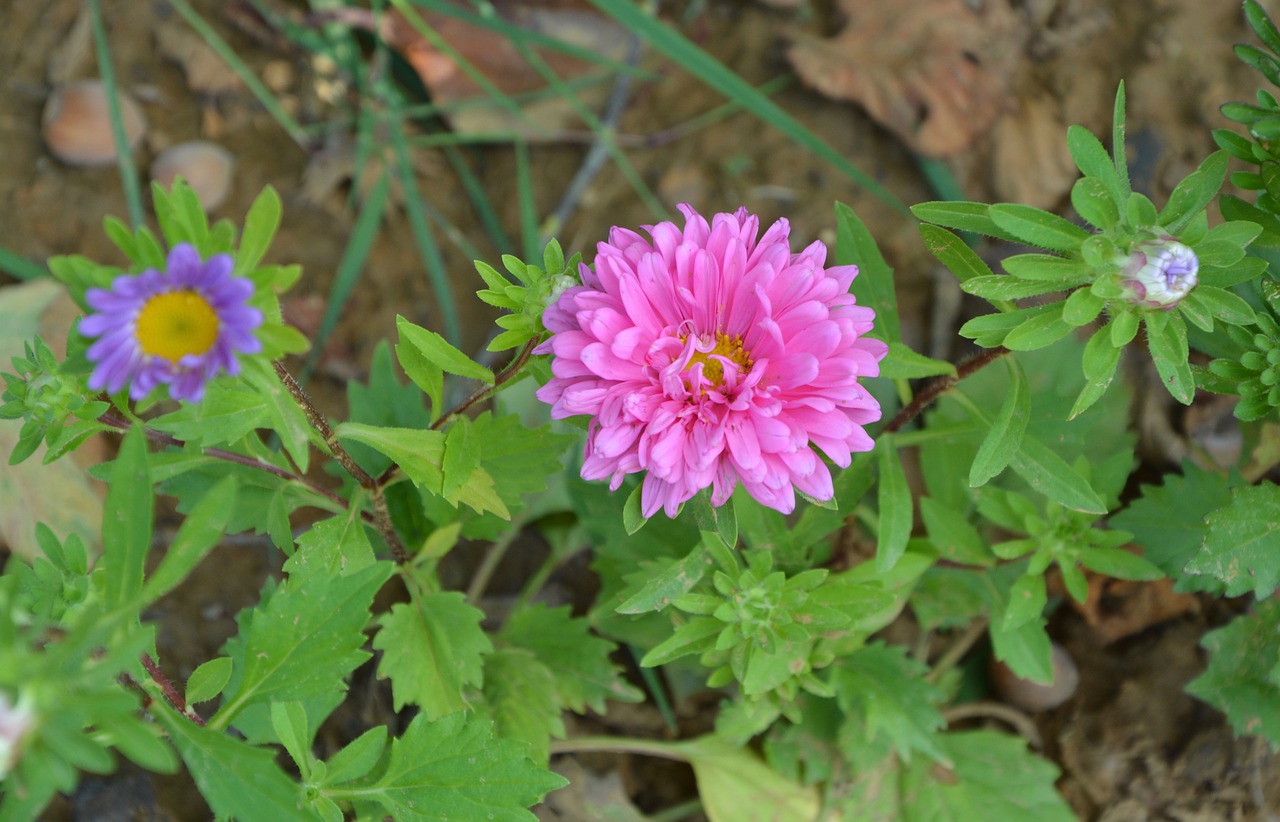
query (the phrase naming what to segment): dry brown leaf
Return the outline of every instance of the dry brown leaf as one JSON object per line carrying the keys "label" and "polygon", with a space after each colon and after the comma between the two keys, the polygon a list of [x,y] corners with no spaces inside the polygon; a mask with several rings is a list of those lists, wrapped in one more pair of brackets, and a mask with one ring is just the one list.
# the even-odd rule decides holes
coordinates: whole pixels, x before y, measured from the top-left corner
{"label": "dry brown leaf", "polygon": [[996,200],[1025,204],[1044,209],[1053,209],[1070,189],[1078,175],[1066,145],[1066,124],[1061,117],[1059,102],[1048,97],[1022,99],[1016,110],[1003,114],[992,129],[992,180]]}
{"label": "dry brown leaf", "polygon": [[1006,0],[984,0],[976,10],[967,0],[899,0],[891,3],[872,0],[840,0],[846,20],[844,28],[831,40],[801,36],[787,52],[801,79],[828,97],[859,102],[873,118],[895,133],[916,152],[943,158],[963,151],[989,129],[999,115],[1009,107],[1008,79],[1027,35]]}
{"label": "dry brown leaf", "polygon": [[1086,571],[1088,582],[1088,599],[1082,604],[1069,597],[1068,602],[1087,622],[1101,645],[1105,646],[1187,613],[1199,609],[1196,599],[1188,594],[1174,592],[1172,579],[1161,579],[1147,582],[1121,580]]}

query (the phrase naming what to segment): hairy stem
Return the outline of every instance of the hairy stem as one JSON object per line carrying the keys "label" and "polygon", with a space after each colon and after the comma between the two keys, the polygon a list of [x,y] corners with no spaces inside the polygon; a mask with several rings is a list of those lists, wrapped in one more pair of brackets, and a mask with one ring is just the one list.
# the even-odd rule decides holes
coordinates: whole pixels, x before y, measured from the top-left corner
{"label": "hairy stem", "polygon": [[949,391],[960,382],[1011,352],[1001,345],[981,352],[957,364],[957,375],[940,377],[932,381],[887,423],[882,432],[889,434],[895,433],[916,417],[941,396]]}
{"label": "hairy stem", "polygon": [[273,363],[277,375],[295,401],[304,412],[313,428],[320,434],[337,460],[359,485],[370,493],[373,512],[373,523],[390,549],[397,564],[402,565],[409,561],[409,556],[391,521],[381,482],[375,479],[359,466],[341,444],[327,421],[290,373],[278,361]]}
{"label": "hairy stem", "polygon": [[159,687],[167,702],[182,715],[201,726],[205,725],[204,719],[193,709],[187,705],[184,697],[163,673],[153,658],[145,652],[140,655],[141,663],[154,683]]}
{"label": "hairy stem", "polygon": [[527,342],[516,357],[500,372],[496,375],[494,384],[490,386],[481,386],[457,405],[447,411],[429,427],[433,430],[438,430],[450,419],[464,413],[474,405],[483,400],[505,383],[512,379],[528,361],[538,342],[536,338]]}

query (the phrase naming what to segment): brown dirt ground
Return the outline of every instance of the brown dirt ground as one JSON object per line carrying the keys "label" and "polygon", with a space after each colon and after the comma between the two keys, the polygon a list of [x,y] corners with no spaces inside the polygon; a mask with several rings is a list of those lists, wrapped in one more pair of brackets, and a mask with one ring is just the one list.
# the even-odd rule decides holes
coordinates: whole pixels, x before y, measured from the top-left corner
{"label": "brown dirt ground", "polygon": [[[1230,45],[1250,39],[1236,3],[1179,0],[1021,0],[1012,4],[1021,32],[999,121],[949,163],[970,199],[1021,198],[1052,209],[1064,205],[1063,127],[1070,122],[1104,133],[1116,82],[1126,80],[1135,182],[1158,200],[1212,147],[1209,129],[1228,125],[1216,111],[1220,102],[1251,97],[1257,80],[1231,56]],[[1220,715],[1182,694],[1182,685],[1204,667],[1198,637],[1228,616],[1221,604],[1202,607],[1105,647],[1080,617],[1068,612],[1055,617],[1054,632],[1081,665],[1082,689],[1067,705],[1035,717],[1047,753],[1066,769],[1060,787],[1081,818],[1097,820],[1253,820],[1280,813],[1280,766],[1248,740],[1233,740]],[[115,66],[123,84],[141,103],[152,128],[137,156],[142,167],[168,144],[201,137],[217,140],[237,158],[232,194],[215,215],[239,219],[263,184],[275,185],[285,201],[284,224],[271,254],[276,261],[302,263],[305,274],[290,303],[296,323],[315,322],[354,221],[342,187],[320,196],[303,184],[317,147],[295,144],[242,87],[199,92],[157,42],[162,31],[182,24],[163,1],[103,0]],[[747,205],[767,219],[787,215],[797,242],[831,237],[833,200],[849,202],[875,232],[897,276],[908,338],[924,350],[954,356],[954,290],[939,278],[911,223],[780,134],[739,114],[709,127],[627,155],[665,202],[690,201],[705,211]],[[89,171],[63,166],[48,154],[40,139],[40,116],[53,80],[96,75],[91,47],[70,36],[82,4],[76,0],[0,0],[0,245],[36,260],[66,252],[118,260],[100,228],[103,215],[126,213],[115,168]],[[327,354],[314,390],[337,411],[343,381],[360,374],[376,341],[392,335],[396,312],[428,325],[439,321],[403,212],[388,218]],[[786,73],[785,44],[798,32],[829,34],[838,28],[838,11],[820,0],[814,7],[772,8],[739,0],[700,1],[666,10],[694,39],[753,83]],[[233,629],[231,617],[252,595],[269,564],[258,547],[229,546],[177,597],[159,605],[166,665],[180,678],[210,655]],[[826,99],[796,83],[774,99],[908,203],[932,198],[911,153],[855,105]],[[245,3],[200,0],[194,4],[259,75],[274,77],[278,93],[304,122],[334,116],[321,93],[328,79],[315,64],[243,25]],[[132,773],[91,782],[52,812],[58,818],[100,818],[127,808],[145,818],[201,818],[205,812],[182,781],[156,780],[155,797],[145,777]],[[722,100],[676,69],[650,56],[645,62],[661,79],[640,85],[618,127],[624,135],[653,135],[711,109]],[[653,221],[616,169],[605,168],[559,237],[569,250],[587,250],[612,224],[635,225]],[[600,756],[564,766],[592,768],[597,782],[617,771],[622,781],[608,789],[629,795],[651,811],[690,796],[689,774]],[[531,148],[538,206],[546,213],[585,153],[577,143],[544,143]],[[511,232],[517,224],[512,153],[500,147],[467,152]],[[436,207],[458,226],[476,221],[449,166],[424,155],[420,184]],[[478,284],[467,257],[447,243],[444,255],[460,296],[468,347],[480,347],[491,315],[464,296]],[[627,706],[609,724],[639,733],[659,728],[652,709]],[[357,713],[382,717],[388,709],[372,687]],[[473,239],[486,255],[495,252],[477,230]],[[575,819],[569,806],[545,818]]]}

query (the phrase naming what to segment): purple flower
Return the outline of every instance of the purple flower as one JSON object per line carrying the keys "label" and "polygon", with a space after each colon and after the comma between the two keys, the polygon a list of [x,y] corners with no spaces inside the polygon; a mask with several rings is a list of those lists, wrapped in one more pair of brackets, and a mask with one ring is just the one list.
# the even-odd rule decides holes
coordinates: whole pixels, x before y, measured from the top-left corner
{"label": "purple flower", "polygon": [[81,321],[79,331],[86,336],[99,338],[88,348],[87,357],[96,364],[88,384],[91,389],[117,392],[128,382],[132,399],[140,400],[159,384],[167,384],[172,399],[199,402],[208,381],[222,372],[233,375],[239,372],[238,354],[256,353],[262,345],[253,332],[262,322],[262,313],[246,304],[254,290],[249,279],[231,276],[233,261],[229,254],[217,254],[203,262],[193,246],[183,243],[171,248],[164,272],[148,268],[140,274],[116,277],[109,289],[88,289],[85,300],[94,311]]}
{"label": "purple flower", "polygon": [[833,497],[832,476],[814,446],[843,468],[850,464],[851,452],[871,450],[873,442],[862,426],[880,419],[879,403],[857,381],[878,375],[886,344],[863,336],[871,329],[875,312],[857,304],[849,291],[857,266],[824,267],[827,248],[819,241],[793,256],[788,245],[788,223],[781,219],[757,239],[759,221],[744,209],[715,215],[710,223],[687,205],[679,206],[687,220],[683,230],[669,221],[645,228],[652,240],[626,229],[613,228],[607,243],[599,243],[594,269],[581,266],[582,285],[567,289],[546,310],[542,320],[553,336],[536,350],[553,353],[552,378],[537,395],[553,406],[552,417],[591,415],[582,476],[590,480],[607,478],[615,490],[627,474],[643,471],[642,512],[648,517],[661,508],[670,516],[701,489],[712,487],[712,505],[725,504],[739,481],[758,502],[785,513],[794,510],[796,490],[822,501]]}
{"label": "purple flower", "polygon": [[1198,283],[1198,259],[1191,248],[1166,235],[1138,244],[1122,265],[1120,276],[1128,301],[1144,307],[1172,310]]}

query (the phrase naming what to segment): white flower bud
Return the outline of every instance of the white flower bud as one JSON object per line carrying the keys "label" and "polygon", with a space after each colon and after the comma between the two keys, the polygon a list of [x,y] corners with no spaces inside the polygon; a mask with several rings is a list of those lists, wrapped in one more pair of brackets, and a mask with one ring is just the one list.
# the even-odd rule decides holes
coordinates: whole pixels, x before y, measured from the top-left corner
{"label": "white flower bud", "polygon": [[1126,299],[1135,304],[1148,308],[1173,309],[1198,283],[1198,259],[1192,249],[1167,234],[1138,244],[1124,262],[1119,275]]}

